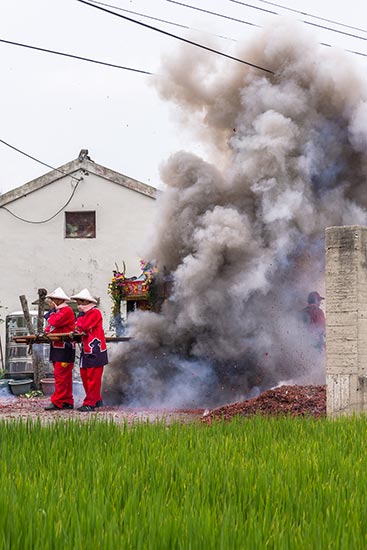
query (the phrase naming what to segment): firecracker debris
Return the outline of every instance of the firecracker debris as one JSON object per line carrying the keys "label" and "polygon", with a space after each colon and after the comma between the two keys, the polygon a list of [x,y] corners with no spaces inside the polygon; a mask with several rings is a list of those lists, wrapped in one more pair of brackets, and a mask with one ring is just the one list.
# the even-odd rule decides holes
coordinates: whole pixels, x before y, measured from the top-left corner
{"label": "firecracker debris", "polygon": [[294,417],[298,416],[319,418],[326,415],[326,386],[315,386],[313,385],[301,386],[296,385],[292,386],[287,385],[265,391],[257,397],[251,399],[246,401],[238,402],[228,405],[219,407],[209,411],[205,411],[203,417],[203,423],[210,423],[214,420],[230,420],[236,416],[240,416],[245,417],[257,415],[270,416],[290,416]]}

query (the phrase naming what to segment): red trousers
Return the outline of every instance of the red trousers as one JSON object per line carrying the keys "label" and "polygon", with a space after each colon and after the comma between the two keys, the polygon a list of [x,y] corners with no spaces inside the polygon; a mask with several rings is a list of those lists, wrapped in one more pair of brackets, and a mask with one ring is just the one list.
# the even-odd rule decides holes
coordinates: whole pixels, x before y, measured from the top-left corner
{"label": "red trousers", "polygon": [[86,395],[83,402],[83,405],[95,406],[97,402],[102,400],[101,391],[102,378],[103,370],[103,366],[98,367],[80,368],[80,373]]}
{"label": "red trousers", "polygon": [[74,404],[73,398],[72,371],[75,363],[58,362],[54,362],[54,368],[55,390],[51,397],[51,401],[56,407],[62,408],[62,405],[65,403],[72,405]]}

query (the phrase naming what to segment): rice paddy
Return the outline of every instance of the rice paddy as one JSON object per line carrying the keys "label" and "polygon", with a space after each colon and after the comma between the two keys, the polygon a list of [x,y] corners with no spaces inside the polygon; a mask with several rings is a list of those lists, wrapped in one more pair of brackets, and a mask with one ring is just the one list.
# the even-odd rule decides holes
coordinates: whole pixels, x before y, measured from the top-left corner
{"label": "rice paddy", "polygon": [[367,549],[367,474],[366,461],[367,421],[365,417],[324,420],[255,417],[250,419],[215,423],[210,426],[193,424],[138,423],[131,427],[102,421],[83,423],[60,421],[44,425],[37,421],[0,422],[0,549],[7,549],[166,549],[318,549]]}

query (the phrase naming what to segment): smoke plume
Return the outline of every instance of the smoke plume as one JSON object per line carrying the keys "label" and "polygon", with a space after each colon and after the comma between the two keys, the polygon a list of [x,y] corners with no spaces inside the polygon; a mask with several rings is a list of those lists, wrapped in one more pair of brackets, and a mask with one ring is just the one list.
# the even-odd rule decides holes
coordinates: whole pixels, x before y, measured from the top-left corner
{"label": "smoke plume", "polygon": [[159,200],[157,222],[145,257],[154,259],[160,271],[167,270],[173,278],[173,290],[160,313],[138,312],[131,317],[130,334],[135,338],[119,349],[106,372],[105,399],[130,405],[201,406],[213,405],[248,397],[286,380],[302,383],[325,383],[324,354],[315,349],[310,336],[298,320],[309,290],[318,290],[322,295],[324,286],[324,229],[329,226],[366,224],[367,120],[366,84],[351,56],[322,46],[301,27],[282,22],[260,34],[252,45],[237,52],[237,56],[273,72],[265,72],[187,48],[164,62],[163,75],[156,81],[160,96],[178,105],[182,122],[193,127],[210,148],[213,162],[209,163],[184,150],[172,155],[162,167],[161,176],[167,187]]}

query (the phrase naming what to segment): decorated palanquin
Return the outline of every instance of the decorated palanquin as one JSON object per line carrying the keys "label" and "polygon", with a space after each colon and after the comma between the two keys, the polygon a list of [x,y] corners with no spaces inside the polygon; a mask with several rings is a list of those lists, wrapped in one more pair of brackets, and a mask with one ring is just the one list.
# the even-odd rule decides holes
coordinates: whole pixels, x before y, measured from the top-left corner
{"label": "decorated palanquin", "polygon": [[140,300],[149,301],[149,284],[145,281],[134,279],[136,280],[131,280],[127,278],[124,281],[121,286],[121,290],[122,294],[124,300]]}
{"label": "decorated palanquin", "polygon": [[125,277],[126,267],[124,261],[121,269],[116,265],[116,270],[114,270],[112,279],[108,286],[108,293],[110,294],[113,304],[112,313],[118,323],[121,309],[121,303],[126,300],[128,313],[137,309],[142,310],[152,310],[156,311],[160,306],[159,304],[162,300],[161,293],[156,291],[159,287],[158,280],[159,279],[157,270],[152,263],[140,260],[141,273],[139,277]]}

